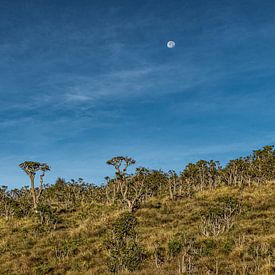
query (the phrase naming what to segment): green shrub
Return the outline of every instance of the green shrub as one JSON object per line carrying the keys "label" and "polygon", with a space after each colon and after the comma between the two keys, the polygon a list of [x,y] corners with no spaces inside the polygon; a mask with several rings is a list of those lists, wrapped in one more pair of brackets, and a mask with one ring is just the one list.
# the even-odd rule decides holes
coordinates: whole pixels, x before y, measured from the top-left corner
{"label": "green shrub", "polygon": [[36,216],[39,220],[40,225],[48,229],[55,229],[57,224],[60,222],[60,219],[55,210],[49,205],[38,205]]}
{"label": "green shrub", "polygon": [[211,255],[213,254],[213,250],[216,248],[216,244],[214,240],[212,239],[207,239],[203,240],[200,244],[201,255],[206,256]]}
{"label": "green shrub", "polygon": [[229,254],[232,250],[234,245],[234,241],[232,240],[226,240],[225,242],[221,244],[221,252],[225,254],[225,255],[229,255]]}
{"label": "green shrub", "polygon": [[123,213],[115,222],[112,227],[112,233],[109,237],[105,242],[105,245],[109,252],[109,256],[107,258],[107,266],[109,271],[114,273],[119,272],[123,270],[133,271],[137,269],[143,260],[145,256],[141,247],[137,241],[137,235],[135,229],[137,225],[137,221],[132,213]]}
{"label": "green shrub", "polygon": [[168,247],[169,255],[173,257],[177,255],[178,255],[181,250],[182,246],[181,242],[175,239],[173,239],[168,242]]}
{"label": "green shrub", "polygon": [[129,237],[133,237],[137,234],[136,233],[135,229],[137,224],[137,220],[132,213],[126,212],[127,213],[123,213],[116,221],[113,225],[113,231],[117,239],[122,239]]}
{"label": "green shrub", "polygon": [[217,200],[219,202],[225,206],[227,207],[238,208],[239,208],[240,204],[237,198],[234,197],[229,195],[223,195],[225,196],[218,197]]}
{"label": "green shrub", "polygon": [[123,253],[123,262],[127,270],[132,271],[136,270],[142,261],[144,257],[143,251],[142,250],[138,243],[132,240],[133,241],[129,241],[129,242]]}

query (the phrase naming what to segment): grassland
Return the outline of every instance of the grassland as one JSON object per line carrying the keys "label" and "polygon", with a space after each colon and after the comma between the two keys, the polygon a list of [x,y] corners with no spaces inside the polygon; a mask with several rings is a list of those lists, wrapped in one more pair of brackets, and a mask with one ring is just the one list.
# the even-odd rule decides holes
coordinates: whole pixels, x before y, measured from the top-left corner
{"label": "grassland", "polygon": [[[275,232],[275,194],[274,183],[270,182],[259,186],[253,186],[240,189],[236,187],[221,186],[215,189],[196,192],[192,197],[174,201],[169,200],[167,195],[152,197],[136,211],[135,216],[138,221],[137,231],[138,241],[144,252],[144,260],[137,270],[131,274],[231,274],[273,274],[275,270],[274,262]],[[0,224],[0,274],[109,274],[107,267],[108,255],[104,242],[109,234],[113,223],[124,210],[120,207],[91,201],[82,204],[75,208],[64,209],[60,206],[57,212],[59,219],[54,228],[40,224],[34,216],[6,220],[1,217]],[[213,234],[211,224],[206,225],[202,217],[207,217],[212,210],[218,211],[227,201],[234,202],[238,209],[224,222],[229,224],[223,228],[220,233]],[[118,274],[130,274],[126,270]]]}

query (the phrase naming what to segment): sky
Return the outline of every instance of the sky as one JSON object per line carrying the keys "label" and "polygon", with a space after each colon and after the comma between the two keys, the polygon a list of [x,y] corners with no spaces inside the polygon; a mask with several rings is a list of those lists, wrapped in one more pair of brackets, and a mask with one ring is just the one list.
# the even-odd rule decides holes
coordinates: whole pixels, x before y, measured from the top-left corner
{"label": "sky", "polygon": [[[26,160],[45,162],[52,167],[44,180],[52,184],[58,176],[67,180],[81,178],[98,185],[104,181],[104,177],[113,175],[113,168],[106,165],[106,160],[118,155],[126,155],[134,158],[139,166],[157,169],[181,171],[187,163],[203,159],[220,160],[223,165],[230,159],[246,155],[264,145],[275,144],[275,2],[266,0],[212,0],[177,0],[130,0],[57,1],[51,0],[0,0],[0,185],[6,185],[12,188],[29,185],[28,178],[17,165]],[[170,50],[165,44],[170,40],[175,40],[176,46]]]}

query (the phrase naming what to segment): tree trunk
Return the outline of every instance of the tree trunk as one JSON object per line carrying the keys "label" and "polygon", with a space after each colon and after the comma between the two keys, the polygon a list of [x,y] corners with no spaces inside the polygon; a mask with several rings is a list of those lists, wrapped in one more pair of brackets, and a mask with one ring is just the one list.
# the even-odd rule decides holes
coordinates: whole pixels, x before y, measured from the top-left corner
{"label": "tree trunk", "polygon": [[45,175],[44,171],[40,176],[40,184],[38,194],[36,198],[37,204],[38,202],[38,201],[43,191],[43,178]]}
{"label": "tree trunk", "polygon": [[34,181],[34,175],[30,175],[31,185],[31,192],[33,200],[33,207],[36,212],[37,206],[37,202],[35,190]]}
{"label": "tree trunk", "polygon": [[169,177],[169,189],[170,199],[173,200],[174,199],[172,185],[172,181]]}

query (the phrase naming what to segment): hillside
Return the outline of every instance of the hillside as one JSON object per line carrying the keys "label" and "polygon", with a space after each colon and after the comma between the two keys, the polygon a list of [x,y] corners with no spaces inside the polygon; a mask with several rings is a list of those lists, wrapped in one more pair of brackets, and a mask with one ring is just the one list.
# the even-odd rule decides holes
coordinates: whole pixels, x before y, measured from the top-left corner
{"label": "hillside", "polygon": [[[135,207],[123,201],[122,193],[117,194],[113,202],[111,195],[112,186],[123,186],[125,178],[117,176],[103,187],[88,185],[81,180],[67,183],[60,178],[53,186],[45,186],[38,208],[33,210],[28,188],[8,191],[3,186],[1,196],[0,242],[0,274],[112,274],[176,274],[273,274],[275,270],[274,262],[275,234],[275,194],[274,181],[259,179],[253,171],[253,179],[247,184],[238,180],[236,185],[227,183],[223,175],[214,185],[209,173],[207,179],[208,185],[185,189],[186,182],[190,182],[190,174],[187,181],[183,181],[183,174],[170,173],[170,176],[159,171],[148,172],[143,178],[132,178],[138,175],[127,175],[131,180],[127,190],[125,198],[132,201],[136,198],[135,188],[131,191],[130,187],[151,186],[150,192],[144,188]],[[270,171],[261,170],[262,175],[267,175]],[[265,167],[267,162],[261,161],[261,167]],[[147,185],[142,185],[142,179],[146,179]],[[222,168],[221,173],[225,173],[226,168]]]}

